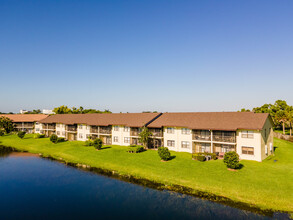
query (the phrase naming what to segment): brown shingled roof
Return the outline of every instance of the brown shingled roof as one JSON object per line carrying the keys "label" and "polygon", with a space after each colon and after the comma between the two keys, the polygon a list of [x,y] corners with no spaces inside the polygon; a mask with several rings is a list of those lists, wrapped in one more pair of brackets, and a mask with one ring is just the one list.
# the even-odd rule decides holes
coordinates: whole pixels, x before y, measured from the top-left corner
{"label": "brown shingled roof", "polygon": [[104,114],[99,113],[95,114],[60,114],[52,115],[40,121],[42,123],[53,123],[74,124],[78,124],[97,125],[101,126],[116,125],[122,125],[132,127],[142,127],[144,126],[155,118],[161,114],[159,113],[116,113]]}
{"label": "brown shingled roof", "polygon": [[2,114],[4,115],[0,115],[1,118],[3,116],[8,118],[10,119],[14,122],[35,122],[39,121],[48,117],[48,115],[40,114]]}
{"label": "brown shingled roof", "polygon": [[227,130],[234,131],[238,129],[261,130],[263,127],[266,120],[270,115],[266,113],[240,112],[195,112],[191,113],[165,113],[147,126],[156,128],[163,127],[185,127],[191,129],[214,130]]}

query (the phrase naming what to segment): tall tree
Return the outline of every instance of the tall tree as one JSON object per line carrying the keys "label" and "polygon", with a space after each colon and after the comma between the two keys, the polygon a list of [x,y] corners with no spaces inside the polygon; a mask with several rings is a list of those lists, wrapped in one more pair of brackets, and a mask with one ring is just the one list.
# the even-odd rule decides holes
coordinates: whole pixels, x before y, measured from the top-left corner
{"label": "tall tree", "polygon": [[62,106],[54,108],[53,111],[54,112],[57,114],[68,114],[72,113],[72,110],[66,106],[62,105]]}
{"label": "tall tree", "polygon": [[287,118],[289,126],[290,132],[290,136],[292,136],[293,119],[293,106],[288,106],[286,110]]}
{"label": "tall tree", "polygon": [[148,143],[149,139],[152,135],[152,132],[149,131],[147,127],[144,127],[140,133],[139,134],[139,140],[143,145],[145,149],[148,147]]}
{"label": "tall tree", "polygon": [[7,117],[3,116],[1,117],[0,118],[0,129],[2,129],[7,133],[9,133],[13,131],[14,130],[14,126],[12,120]]}

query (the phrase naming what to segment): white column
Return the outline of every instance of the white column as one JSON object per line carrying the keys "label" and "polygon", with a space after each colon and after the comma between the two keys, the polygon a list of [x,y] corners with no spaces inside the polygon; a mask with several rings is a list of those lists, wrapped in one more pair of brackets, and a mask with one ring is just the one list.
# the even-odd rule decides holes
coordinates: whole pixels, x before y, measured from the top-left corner
{"label": "white column", "polygon": [[211,153],[213,153],[213,131],[212,130],[210,131],[211,135]]}

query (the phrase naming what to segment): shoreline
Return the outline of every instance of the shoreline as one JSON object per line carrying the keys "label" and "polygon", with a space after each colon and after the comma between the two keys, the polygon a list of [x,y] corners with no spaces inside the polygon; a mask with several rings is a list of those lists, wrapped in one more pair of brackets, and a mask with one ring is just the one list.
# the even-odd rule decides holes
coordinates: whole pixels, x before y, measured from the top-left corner
{"label": "shoreline", "polygon": [[263,215],[269,217],[273,217],[274,213],[284,213],[290,215],[291,213],[285,211],[269,209],[261,209],[260,207],[247,203],[233,200],[227,197],[218,195],[204,191],[193,189],[192,188],[174,184],[167,185],[157,181],[151,180],[144,178],[137,177],[130,174],[122,174],[115,170],[111,170],[103,168],[97,167],[93,167],[87,164],[77,163],[61,158],[54,157],[50,155],[43,155],[41,152],[37,153],[33,153],[29,151],[19,149],[16,147],[5,146],[0,144],[0,146],[5,148],[10,149],[15,152],[24,153],[28,153],[31,155],[38,156],[42,158],[54,161],[65,164],[65,165],[79,169],[83,171],[90,172],[116,179],[138,185],[162,191],[165,190],[171,191],[195,197],[224,205],[230,206],[230,207],[252,212],[258,214]]}

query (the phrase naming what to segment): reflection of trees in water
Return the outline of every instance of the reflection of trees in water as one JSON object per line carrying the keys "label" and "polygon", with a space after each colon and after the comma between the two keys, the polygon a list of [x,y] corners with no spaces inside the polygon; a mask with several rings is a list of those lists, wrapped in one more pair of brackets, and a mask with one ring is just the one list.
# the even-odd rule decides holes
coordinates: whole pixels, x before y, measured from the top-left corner
{"label": "reflection of trees in water", "polygon": [[1,157],[5,157],[9,156],[10,152],[11,154],[13,150],[10,148],[2,146],[0,146],[0,160],[1,158]]}

